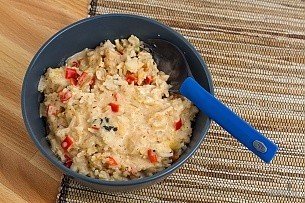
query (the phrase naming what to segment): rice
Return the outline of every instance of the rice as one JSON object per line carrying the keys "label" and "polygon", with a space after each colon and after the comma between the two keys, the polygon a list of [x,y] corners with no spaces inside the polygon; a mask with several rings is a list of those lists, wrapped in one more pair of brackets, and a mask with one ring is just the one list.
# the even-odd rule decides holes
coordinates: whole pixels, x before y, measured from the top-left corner
{"label": "rice", "polygon": [[114,44],[108,40],[93,50],[87,49],[74,55],[67,60],[65,66],[58,68],[48,68],[46,72],[41,78],[37,89],[44,94],[45,98],[41,106],[41,115],[46,117],[49,128],[48,138],[50,142],[52,150],[66,166],[82,174],[95,178],[110,180],[127,180],[151,175],[169,166],[178,158],[189,141],[192,132],[191,123],[198,111],[185,97],[169,94],[170,85],[166,82],[169,76],[158,70],[151,54],[142,49],[142,43],[137,37],[132,35],[127,39],[117,39]]}

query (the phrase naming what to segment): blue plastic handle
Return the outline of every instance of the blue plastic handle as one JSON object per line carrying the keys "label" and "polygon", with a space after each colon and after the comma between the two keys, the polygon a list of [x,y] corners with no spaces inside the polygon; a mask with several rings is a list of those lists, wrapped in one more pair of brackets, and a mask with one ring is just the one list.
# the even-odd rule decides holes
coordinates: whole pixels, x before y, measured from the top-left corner
{"label": "blue plastic handle", "polygon": [[267,138],[260,133],[251,126],[213,96],[197,83],[192,77],[187,77],[189,78],[185,79],[180,88],[180,93],[191,101],[205,114],[212,119],[221,126],[240,142],[250,150],[264,161],[270,163],[274,157],[278,149],[277,145]]}

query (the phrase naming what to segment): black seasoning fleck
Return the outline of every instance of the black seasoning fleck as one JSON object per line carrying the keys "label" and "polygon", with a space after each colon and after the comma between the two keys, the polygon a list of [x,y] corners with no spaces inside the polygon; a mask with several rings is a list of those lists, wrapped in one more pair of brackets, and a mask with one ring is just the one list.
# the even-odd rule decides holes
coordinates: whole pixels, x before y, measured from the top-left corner
{"label": "black seasoning fleck", "polygon": [[109,118],[107,117],[105,117],[105,120],[108,124],[109,122]]}
{"label": "black seasoning fleck", "polygon": [[102,117],[100,120],[100,123],[104,122],[103,121]]}
{"label": "black seasoning fleck", "polygon": [[110,131],[112,129],[108,127],[110,126],[103,126],[105,130]]}
{"label": "black seasoning fleck", "polygon": [[117,127],[112,126],[108,126],[104,125],[103,128],[108,131],[112,131],[110,130],[117,131],[118,130]]}

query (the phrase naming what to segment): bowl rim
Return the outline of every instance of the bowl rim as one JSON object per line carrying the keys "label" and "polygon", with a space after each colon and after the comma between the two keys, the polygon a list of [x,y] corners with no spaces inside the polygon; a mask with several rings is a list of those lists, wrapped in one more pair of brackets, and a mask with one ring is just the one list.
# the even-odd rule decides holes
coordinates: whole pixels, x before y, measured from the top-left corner
{"label": "bowl rim", "polygon": [[146,17],[137,15],[129,14],[104,14],[83,19],[73,23],[65,27],[56,33],[44,43],[34,56],[29,65],[24,77],[22,86],[21,99],[22,116],[28,133],[38,149],[49,161],[67,175],[88,183],[101,185],[106,186],[132,186],[139,185],[158,180],[169,175],[177,169],[190,158],[199,147],[203,141],[210,127],[211,121],[209,117],[201,133],[201,137],[198,142],[184,158],[179,160],[161,171],[156,173],[151,176],[141,178],[132,180],[116,181],[111,181],[99,179],[94,178],[83,175],[72,170],[64,166],[61,161],[54,157],[51,157],[49,154],[40,143],[38,139],[35,135],[29,123],[28,117],[28,113],[26,112],[25,103],[26,98],[25,95],[25,91],[27,88],[27,83],[30,71],[38,58],[45,48],[55,39],[68,30],[79,25],[87,22],[96,20],[102,18],[113,18],[122,17],[139,19],[147,22],[151,24],[155,24],[172,33],[178,38],[182,41],[190,48],[192,52],[200,62],[207,78],[209,87],[209,92],[214,96],[214,90],[211,75],[203,59],[199,53],[190,42],[179,33],[171,28],[153,19]]}

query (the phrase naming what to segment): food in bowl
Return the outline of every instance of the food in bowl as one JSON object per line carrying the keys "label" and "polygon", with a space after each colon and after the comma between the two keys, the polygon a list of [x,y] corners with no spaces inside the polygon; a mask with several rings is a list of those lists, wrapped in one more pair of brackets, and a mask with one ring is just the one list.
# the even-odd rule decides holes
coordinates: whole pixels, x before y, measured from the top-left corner
{"label": "food in bowl", "polygon": [[127,180],[149,176],[170,166],[180,155],[190,141],[192,130],[191,123],[198,111],[196,107],[184,97],[170,94],[169,90],[170,86],[167,82],[169,76],[159,70],[150,53],[144,49],[142,43],[137,37],[132,35],[127,39],[116,39],[113,44],[109,39],[93,50],[86,49],[74,55],[67,60],[65,66],[57,68],[48,68],[38,85],[38,90],[44,94],[44,100],[41,106],[41,116],[46,117],[48,129],[48,137],[52,150],[67,167],[82,174],[95,178],[107,180]]}

